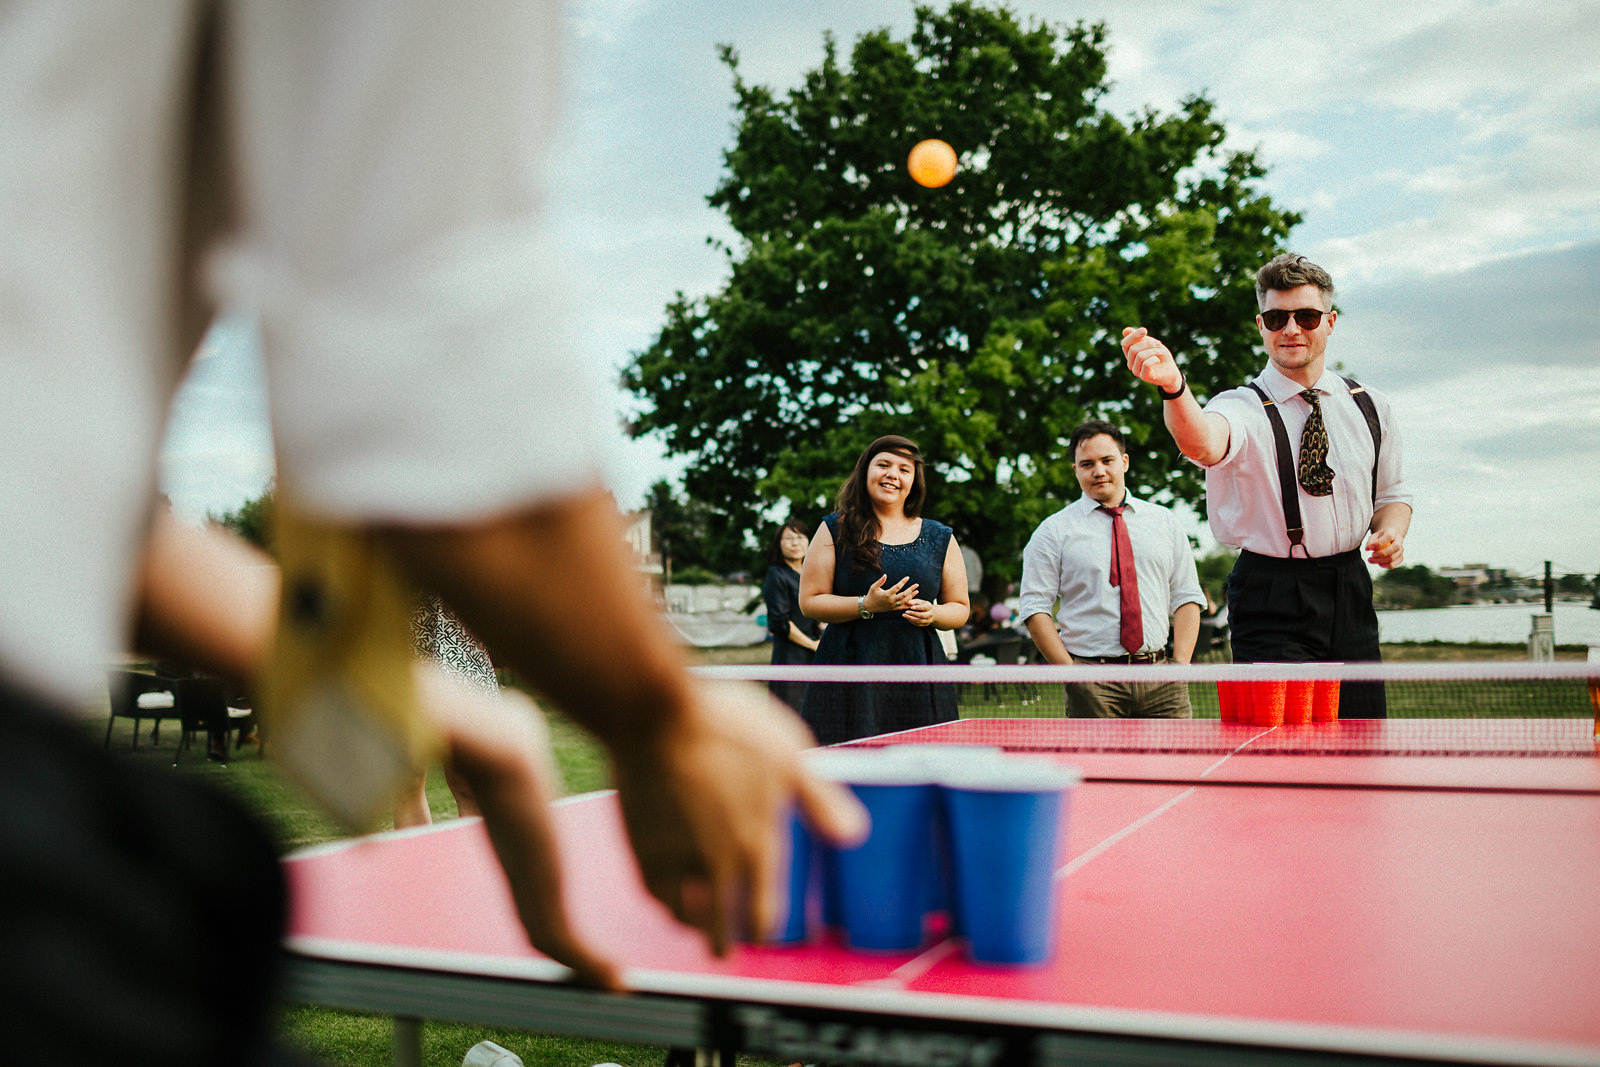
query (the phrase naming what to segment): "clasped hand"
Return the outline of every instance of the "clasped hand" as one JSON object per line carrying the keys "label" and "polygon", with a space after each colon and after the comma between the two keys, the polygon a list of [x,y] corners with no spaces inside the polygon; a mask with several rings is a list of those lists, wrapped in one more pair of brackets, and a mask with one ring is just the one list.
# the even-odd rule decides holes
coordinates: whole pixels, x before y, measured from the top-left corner
{"label": "clasped hand", "polygon": [[935,605],[930,601],[922,599],[912,599],[904,610],[902,617],[908,622],[920,627],[933,626],[935,622],[934,609]]}
{"label": "clasped hand", "polygon": [[910,584],[909,576],[903,578],[892,587],[886,589],[887,575],[882,575],[869,588],[865,596],[864,605],[867,610],[875,614],[905,610],[916,602],[916,597],[920,587],[916,584]]}

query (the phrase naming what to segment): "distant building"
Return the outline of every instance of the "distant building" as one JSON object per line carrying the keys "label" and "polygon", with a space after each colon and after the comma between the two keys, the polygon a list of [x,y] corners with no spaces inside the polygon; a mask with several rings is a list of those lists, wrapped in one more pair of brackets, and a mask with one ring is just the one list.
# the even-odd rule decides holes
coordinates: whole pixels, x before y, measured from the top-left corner
{"label": "distant building", "polygon": [[655,549],[652,528],[652,512],[647,510],[624,514],[622,517],[625,529],[624,538],[634,552],[639,572],[658,579],[663,573],[662,555]]}
{"label": "distant building", "polygon": [[1474,590],[1481,586],[1504,581],[1505,573],[1503,569],[1492,569],[1485,564],[1470,563],[1454,568],[1443,568],[1438,571],[1439,576],[1450,579],[1458,589]]}

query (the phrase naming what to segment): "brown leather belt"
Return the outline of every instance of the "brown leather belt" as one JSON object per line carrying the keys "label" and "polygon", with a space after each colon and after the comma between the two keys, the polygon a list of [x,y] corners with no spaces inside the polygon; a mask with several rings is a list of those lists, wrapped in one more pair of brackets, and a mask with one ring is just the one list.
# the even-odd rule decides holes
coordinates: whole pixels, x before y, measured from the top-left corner
{"label": "brown leather belt", "polygon": [[1132,654],[1126,654],[1115,656],[1090,656],[1071,653],[1073,661],[1083,661],[1114,664],[1152,664],[1166,661],[1166,653],[1161,651]]}

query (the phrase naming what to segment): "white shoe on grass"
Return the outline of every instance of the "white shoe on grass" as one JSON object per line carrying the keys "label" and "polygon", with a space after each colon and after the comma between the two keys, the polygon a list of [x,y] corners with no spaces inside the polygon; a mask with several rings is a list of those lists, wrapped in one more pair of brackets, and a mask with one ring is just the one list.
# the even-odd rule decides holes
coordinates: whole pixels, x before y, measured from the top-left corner
{"label": "white shoe on grass", "polygon": [[462,1062],[462,1067],[525,1067],[520,1057],[494,1042],[485,1040],[472,1047],[467,1053]]}

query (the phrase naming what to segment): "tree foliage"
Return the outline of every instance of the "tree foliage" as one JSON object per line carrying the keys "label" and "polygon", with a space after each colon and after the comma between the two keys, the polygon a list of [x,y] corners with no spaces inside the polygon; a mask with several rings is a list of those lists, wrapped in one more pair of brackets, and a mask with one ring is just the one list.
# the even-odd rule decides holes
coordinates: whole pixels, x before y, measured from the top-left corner
{"label": "tree foliage", "polygon": [[1460,600],[1457,586],[1450,578],[1437,574],[1423,564],[1393,568],[1380,574],[1374,583],[1374,601],[1380,607],[1432,608],[1448,606]]}
{"label": "tree foliage", "polygon": [[1197,558],[1197,574],[1203,590],[1210,600],[1212,607],[1217,607],[1225,603],[1227,580],[1237,560],[1238,552],[1223,545],[1206,556]]}
{"label": "tree foliage", "polygon": [[691,572],[704,572],[707,577],[752,570],[755,553],[747,549],[742,529],[728,529],[715,509],[703,500],[680,497],[667,481],[657,481],[647,492],[644,505],[650,510],[652,535],[673,581],[682,584],[704,584],[705,579],[695,579]]}
{"label": "tree foliage", "polygon": [[[896,432],[919,441],[930,463],[929,514],[946,522],[986,561],[990,588],[1017,577],[1022,544],[1039,520],[1078,493],[1065,441],[1084,417],[1109,417],[1129,432],[1133,488],[1165,499],[1199,500],[1201,481],[1162,427],[1159,400],[1127,372],[1118,343],[1123,325],[1145,324],[1174,347],[1199,391],[1236,383],[1256,368],[1252,274],[1298,220],[1254,188],[1264,171],[1251,154],[1223,150],[1225,131],[1205,97],[1190,98],[1172,115],[1149,110],[1121,119],[1105,111],[1107,34],[1103,25],[1022,24],[1010,11],[957,0],[944,12],[919,7],[911,37],[898,41],[886,29],[861,36],[844,62],[830,37],[822,64],[787,94],[744,81],[732,47],[722,49],[736,90],[737,129],[722,181],[710,198],[737,231],[724,287],[705,299],[675,298],[658,337],[625,371],[624,384],[646,403],[633,432],[660,434],[670,452],[690,457],[684,484],[691,498],[707,502],[730,527],[752,528],[758,510],[784,501],[807,520],[821,516],[861,448],[879,434]],[[935,135],[957,147],[962,165],[953,183],[937,191],[914,185],[903,165],[913,143]]]}
{"label": "tree foliage", "polygon": [[267,552],[274,553],[273,530],[273,512],[275,496],[275,483],[268,485],[262,495],[246,502],[237,509],[220,516],[208,513],[207,521],[217,524]]}

